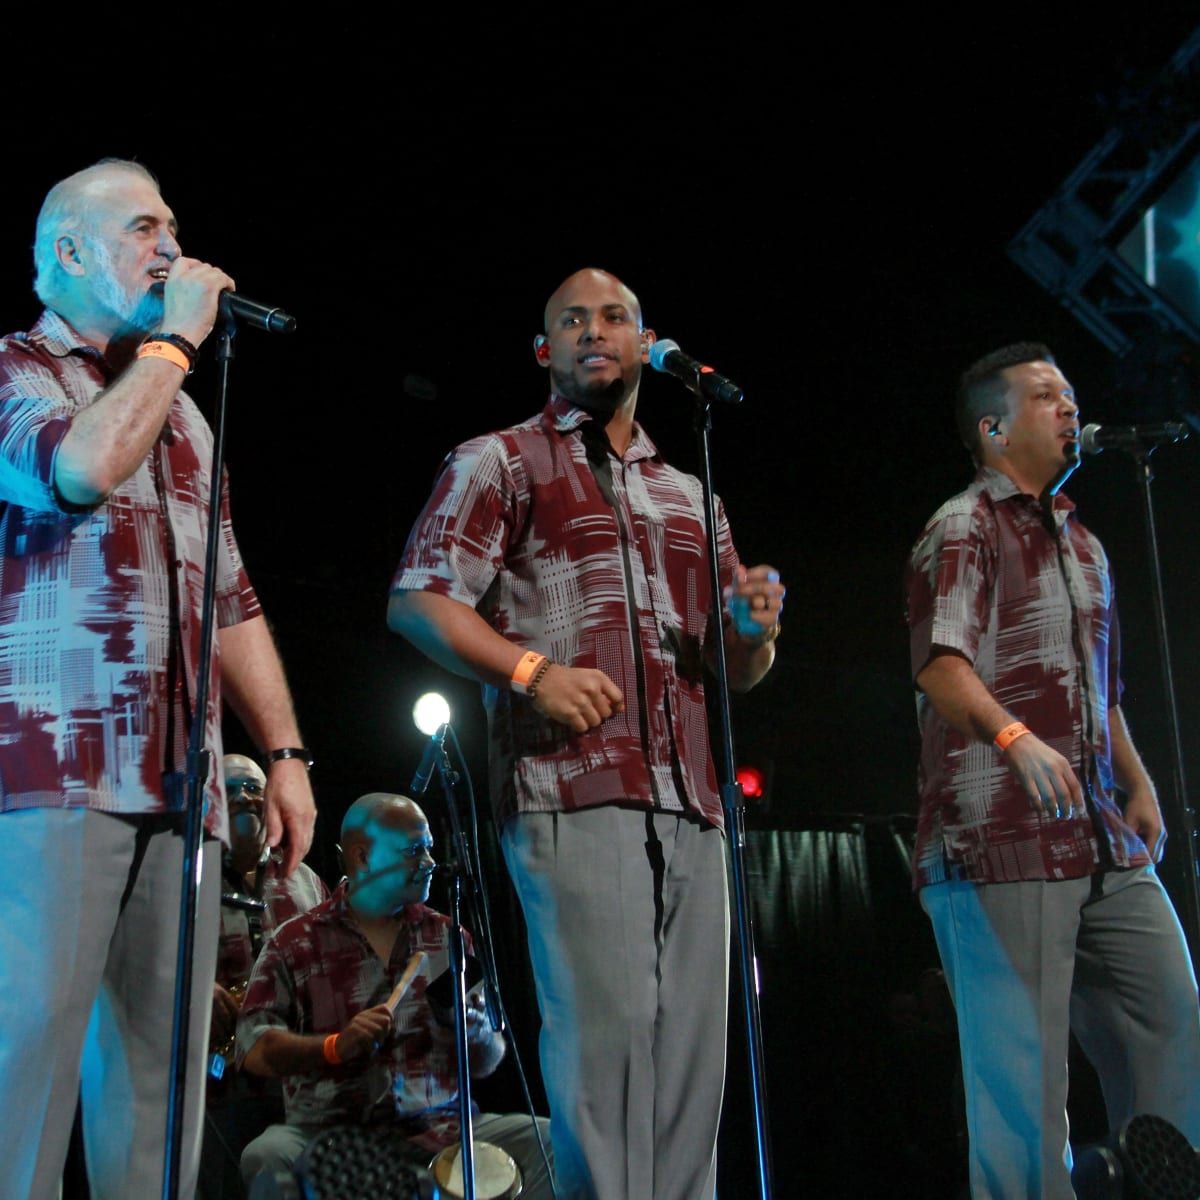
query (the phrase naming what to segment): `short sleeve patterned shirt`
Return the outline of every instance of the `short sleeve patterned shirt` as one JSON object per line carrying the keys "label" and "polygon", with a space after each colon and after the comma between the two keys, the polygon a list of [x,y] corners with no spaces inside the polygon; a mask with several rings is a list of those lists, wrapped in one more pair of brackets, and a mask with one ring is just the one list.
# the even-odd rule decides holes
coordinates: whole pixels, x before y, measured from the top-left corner
{"label": "short sleeve patterned shirt", "polygon": [[[261,916],[261,937],[264,942],[277,927],[328,899],[330,894],[324,882],[302,861],[291,876],[284,876],[282,868],[282,855],[273,851],[260,870],[261,894],[257,897],[267,905]],[[243,984],[248,980],[255,960],[249,915],[245,910],[222,903],[220,911],[220,926],[216,980],[227,988]],[[245,893],[244,885],[236,890]]]}
{"label": "short sleeve patterned shirt", "polygon": [[[30,332],[0,340],[0,810],[75,806],[116,813],[145,813],[165,810],[163,775],[183,768],[200,645],[200,622],[212,434],[192,401],[181,391],[172,404],[163,430],[144,463],[100,505],[81,509],[65,503],[54,484],[57,451],[76,414],[91,405],[115,376],[98,351],[83,344],[68,323],[47,310]],[[216,616],[220,626],[235,624],[261,612],[235,543],[223,485]],[[207,830],[228,840],[221,779],[220,700],[215,656],[205,738],[215,765],[208,779]]]}
{"label": "short sleeve patterned shirt", "polygon": [[[569,811],[612,802],[694,813],[715,826],[723,824],[709,748],[703,684],[704,651],[714,607],[706,560],[702,490],[698,480],[667,465],[639,425],[625,454],[618,458],[590,414],[554,396],[541,415],[521,425],[469,441],[451,453],[409,538],[392,589],[430,591],[470,605],[513,644],[545,654],[558,664],[604,670],[625,696],[625,708],[588,733],[576,734],[538,714],[527,698],[507,689],[483,687],[489,720],[491,789],[499,821],[523,811]],[[731,583],[737,558],[723,510],[718,504],[718,544],[722,586]]]}
{"label": "short sleeve patterned shirt", "polygon": [[1052,820],[1033,808],[996,748],[956,732],[918,690],[918,714],[922,738],[919,821],[914,870],[917,887],[953,878],[987,882],[1081,877],[1102,866],[1130,867],[1150,862],[1144,844],[1124,821],[1114,797],[1107,710],[1120,702],[1119,638],[1114,591],[1107,558],[1098,540],[1074,517],[1074,504],[1060,493],[1053,502],[1053,532],[1044,523],[1041,505],[1000,472],[983,468],[968,489],[945,504],[930,521],[913,550],[906,575],[913,679],[940,650],[961,654],[999,703],[1072,764],[1087,796],[1087,817]]}
{"label": "short sleeve patterned shirt", "polygon": [[428,983],[449,969],[448,919],[424,905],[409,905],[389,962],[385,965],[349,915],[344,881],[329,900],[279,927],[264,947],[254,968],[238,1021],[237,1049],[238,1067],[267,1028],[279,1028],[299,1034],[326,1035],[343,1030],[355,1014],[386,1001],[414,952],[424,951],[428,958],[395,1011],[395,1033],[367,1063],[357,1062],[286,1077],[283,1081],[287,1123],[314,1126],[382,1121],[408,1122],[410,1134],[434,1151],[457,1138],[457,1076],[453,1031],[438,1024],[425,994]]}

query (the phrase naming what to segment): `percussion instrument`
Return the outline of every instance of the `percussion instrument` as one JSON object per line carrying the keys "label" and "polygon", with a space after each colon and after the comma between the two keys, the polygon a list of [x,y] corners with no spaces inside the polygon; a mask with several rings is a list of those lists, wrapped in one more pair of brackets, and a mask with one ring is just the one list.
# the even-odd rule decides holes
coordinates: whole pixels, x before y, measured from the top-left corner
{"label": "percussion instrument", "polygon": [[[495,1145],[476,1139],[474,1145],[475,1184],[476,1200],[514,1200],[522,1193],[523,1183],[519,1169],[511,1156]],[[454,1200],[462,1200],[464,1194],[461,1143],[456,1143],[442,1150],[432,1161],[430,1169],[442,1194]]]}

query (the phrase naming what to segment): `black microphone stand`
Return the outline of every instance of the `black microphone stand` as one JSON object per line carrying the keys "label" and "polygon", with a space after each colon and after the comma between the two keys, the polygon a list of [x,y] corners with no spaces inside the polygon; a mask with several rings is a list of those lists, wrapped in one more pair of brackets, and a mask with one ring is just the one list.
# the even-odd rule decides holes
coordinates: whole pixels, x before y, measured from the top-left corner
{"label": "black microphone stand", "polygon": [[478,957],[483,969],[486,1000],[490,1023],[497,1033],[503,1030],[497,978],[490,940],[490,923],[481,909],[480,887],[475,858],[460,815],[455,787],[460,777],[450,763],[446,748],[446,738],[451,732],[447,722],[434,735],[437,740],[436,763],[449,818],[454,857],[441,868],[450,876],[450,959],[454,982],[454,1027],[456,1044],[461,1156],[464,1200],[476,1200],[473,1120],[466,1018],[466,941],[462,918],[464,883],[469,907],[475,916],[474,925],[481,940]]}
{"label": "black microphone stand", "polygon": [[694,385],[694,424],[697,436],[705,509],[708,559],[712,605],[714,656],[721,741],[720,792],[724,809],[731,870],[733,911],[740,975],[755,1128],[758,1190],[761,1200],[770,1200],[773,1189],[756,953],[745,876],[745,799],[737,779],[727,667],[720,608],[722,594],[716,533],[717,526],[710,451],[711,401]]}
{"label": "black microphone stand", "polygon": [[183,808],[185,819],[179,926],[162,1194],[163,1200],[177,1200],[185,1102],[196,913],[200,880],[198,871],[204,816],[203,795],[211,763],[212,751],[204,746],[212,654],[217,552],[220,540],[220,500],[224,455],[224,436],[229,374],[237,323],[223,308],[217,329],[218,397],[212,425],[213,445],[205,561],[199,660],[197,666],[194,702],[184,778],[177,771],[168,776],[169,803],[173,812]]}
{"label": "black microphone stand", "polygon": [[1151,486],[1155,476],[1150,460],[1154,445],[1145,445],[1131,452],[1138,466],[1143,512],[1149,550],[1157,643],[1161,665],[1163,688],[1172,758],[1175,815],[1183,831],[1184,855],[1184,899],[1181,916],[1194,967],[1200,960],[1200,891],[1198,887],[1195,815],[1187,801],[1182,744],[1170,653],[1162,582],[1161,561],[1157,538]]}

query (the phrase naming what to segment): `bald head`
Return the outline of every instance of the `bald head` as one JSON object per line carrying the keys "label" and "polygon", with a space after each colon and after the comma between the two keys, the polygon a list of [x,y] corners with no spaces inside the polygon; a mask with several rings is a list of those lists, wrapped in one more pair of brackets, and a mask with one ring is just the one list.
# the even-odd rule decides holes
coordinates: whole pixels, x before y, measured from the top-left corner
{"label": "bald head", "polygon": [[344,850],[349,842],[364,838],[370,838],[372,828],[378,826],[390,829],[411,829],[428,824],[425,814],[414,801],[402,795],[386,793],[368,793],[354,801],[344,815],[341,831],[341,841]]}
{"label": "bald head", "polygon": [[562,282],[548,300],[544,310],[544,332],[549,332],[557,316],[563,309],[572,305],[578,292],[598,284],[605,284],[611,289],[615,288],[636,318],[637,327],[641,328],[643,319],[640,303],[635,293],[613,274],[598,268],[585,268],[575,272]]}
{"label": "bald head", "polygon": [[69,176],[55,184],[46,195],[37,219],[34,245],[35,291],[42,303],[50,305],[57,293],[58,277],[58,262],[55,247],[58,239],[67,234],[86,235],[92,231],[94,210],[120,181],[132,174],[140,177],[159,189],[158,181],[150,171],[140,164],[129,160],[104,159]]}
{"label": "bald head", "polygon": [[261,767],[252,759],[244,755],[231,753],[223,756],[223,774],[227,786],[232,782],[239,782],[245,780],[253,780],[263,789],[266,785],[266,777]]}
{"label": "bald head", "polygon": [[370,793],[357,799],[345,813],[341,833],[341,849],[349,886],[350,905],[361,917],[388,917],[409,904],[423,902],[427,897],[435,864],[431,855],[432,841],[425,813],[410,799],[398,794]]}
{"label": "bald head", "polygon": [[264,819],[265,792],[267,780],[263,771],[253,759],[241,754],[226,754],[222,761],[230,828],[230,861],[236,872],[245,873],[254,869],[264,855],[266,838]]}

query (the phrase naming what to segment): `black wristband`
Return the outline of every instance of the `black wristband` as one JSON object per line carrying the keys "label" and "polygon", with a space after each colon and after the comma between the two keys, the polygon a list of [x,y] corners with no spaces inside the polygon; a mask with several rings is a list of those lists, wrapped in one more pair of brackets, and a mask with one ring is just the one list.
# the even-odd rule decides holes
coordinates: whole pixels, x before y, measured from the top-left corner
{"label": "black wristband", "polygon": [[302,747],[285,747],[272,750],[267,754],[268,764],[288,759],[297,759],[302,760],[307,769],[311,769],[315,761],[310,751]]}

